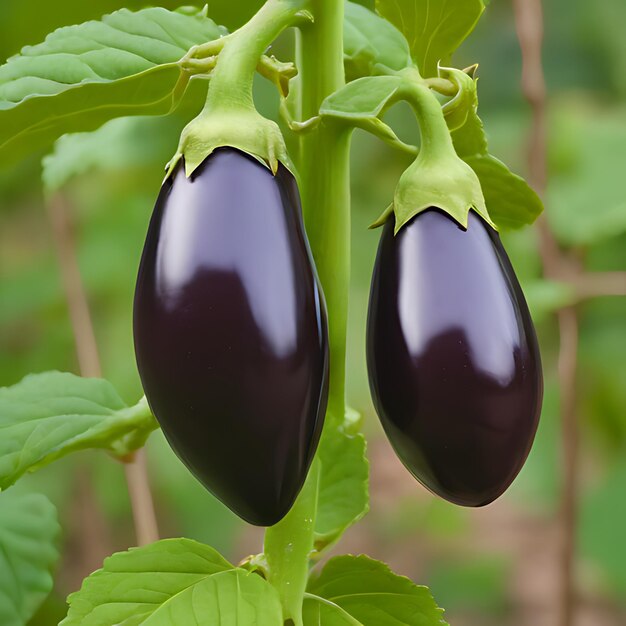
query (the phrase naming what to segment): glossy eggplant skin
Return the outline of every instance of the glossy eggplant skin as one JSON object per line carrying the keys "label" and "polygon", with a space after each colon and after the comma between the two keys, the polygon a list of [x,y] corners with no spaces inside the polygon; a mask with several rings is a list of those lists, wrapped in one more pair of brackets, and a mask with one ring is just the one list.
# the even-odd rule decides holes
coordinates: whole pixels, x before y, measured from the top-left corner
{"label": "glossy eggplant skin", "polygon": [[385,224],[375,264],[368,315],[367,353],[370,387],[377,412],[394,449],[408,470],[429,490],[454,503],[467,506],[484,506],[499,497],[517,476],[531,448],[540,415],[543,387],[540,356],[535,331],[521,288],[497,233],[477,215],[470,211],[467,231],[440,210],[430,209],[413,218],[394,236],[392,219]]}
{"label": "glossy eggplant skin", "polygon": [[276,177],[255,159],[233,148],[215,150],[189,179],[181,167],[164,183],[152,216],[138,274],[134,307],[134,333],[137,364],[147,399],[172,448],[200,482],[245,521],[266,527],[279,521],[290,508],[304,482],[321,433],[327,401],[329,359],[325,307],[302,222],[299,194],[293,175],[280,164]]}

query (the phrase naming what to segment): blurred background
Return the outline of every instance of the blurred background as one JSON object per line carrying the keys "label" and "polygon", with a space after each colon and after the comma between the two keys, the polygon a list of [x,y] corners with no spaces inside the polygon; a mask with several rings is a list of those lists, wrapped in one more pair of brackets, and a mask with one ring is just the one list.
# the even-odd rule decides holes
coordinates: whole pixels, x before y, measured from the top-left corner
{"label": "blurred background", "polygon": [[[571,569],[576,592],[576,626],[617,626],[626,624],[626,297],[585,298],[574,309],[579,328],[575,385],[560,390],[557,372],[559,341],[557,310],[573,303],[571,291],[543,277],[536,226],[502,236],[531,305],[542,348],[546,391],[540,430],[527,465],[508,493],[495,504],[479,510],[464,510],[430,496],[400,465],[382,435],[367,389],[364,338],[369,282],[379,233],[366,228],[390,202],[395,183],[409,161],[358,130],[353,148],[353,264],[349,340],[349,400],[364,416],[371,466],[371,513],[347,534],[335,551],[370,554],[420,583],[429,585],[452,626],[557,626],[564,568],[562,499],[564,458],[559,407],[566,395],[575,400],[575,418],[580,444],[577,457],[575,560]],[[166,162],[174,151],[184,115],[165,120],[118,123],[86,143],[60,145],[57,156],[80,163],[52,202],[44,197],[41,182],[41,153],[0,174],[0,386],[15,384],[27,373],[53,369],[79,371],[51,224],[50,202],[61,203],[71,219],[81,273],[88,294],[104,374],[130,403],[142,395],[132,349],[131,310],[135,276],[147,226]],[[549,94],[547,220],[552,236],[581,272],[626,273],[626,5],[623,0],[551,0],[545,3],[544,65]],[[64,597],[109,554],[135,543],[123,468],[102,453],[86,453],[73,456],[21,481],[16,489],[44,492],[59,507],[64,545],[55,590],[31,623],[38,626],[55,625],[65,612]],[[511,1],[493,0],[476,30],[454,59],[457,67],[480,63],[480,112],[488,132],[492,152],[520,174],[528,175],[527,148],[532,117],[520,87],[521,59]],[[212,544],[234,562],[261,549],[262,534],[240,521],[202,489],[186,471],[157,433],[148,440],[148,459],[161,536],[188,536]],[[21,46],[36,43],[57,26],[82,22],[124,6],[140,9],[145,2],[113,0],[46,2],[42,0],[2,0],[0,7],[0,60],[18,52]],[[242,22],[261,2],[215,0],[209,3],[209,16],[231,28]],[[407,110],[396,106],[387,119],[404,139],[416,141],[416,128]],[[278,106],[272,87],[259,79],[256,97],[260,109],[271,116]],[[291,43],[286,39],[277,45],[277,55],[287,56]],[[160,4],[172,9],[180,4],[169,0]]]}

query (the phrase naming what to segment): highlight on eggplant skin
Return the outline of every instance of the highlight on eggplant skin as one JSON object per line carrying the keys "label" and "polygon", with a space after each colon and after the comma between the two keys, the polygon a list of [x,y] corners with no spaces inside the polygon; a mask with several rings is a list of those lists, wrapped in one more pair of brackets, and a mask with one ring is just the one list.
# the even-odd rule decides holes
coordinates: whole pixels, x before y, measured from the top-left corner
{"label": "highlight on eggplant skin", "polygon": [[394,238],[392,219],[384,225],[375,264],[368,311],[367,356],[370,387],[377,413],[399,458],[418,481],[434,493],[454,503],[467,506],[485,506],[500,496],[510,485],[522,467],[531,449],[541,410],[543,383],[540,355],[533,323],[517,278],[496,231],[471,211],[467,231],[438,209],[429,209],[409,221]]}
{"label": "highlight on eggplant skin", "polygon": [[281,165],[276,176],[253,158],[231,147],[214,151],[188,180],[181,165],[163,185],[150,223],[137,280],[134,309],[134,333],[137,364],[147,399],[172,448],[201,483],[248,523],[265,526],[274,525],[288,512],[303,484],[320,437],[327,402],[329,358],[325,307],[302,222],[299,194],[293,175]]}

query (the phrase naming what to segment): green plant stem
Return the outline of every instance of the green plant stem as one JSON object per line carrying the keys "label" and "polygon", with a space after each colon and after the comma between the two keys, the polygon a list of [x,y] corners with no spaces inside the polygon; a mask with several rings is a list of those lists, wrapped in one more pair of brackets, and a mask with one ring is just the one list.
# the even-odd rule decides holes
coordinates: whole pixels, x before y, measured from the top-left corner
{"label": "green plant stem", "polygon": [[233,107],[254,109],[253,92],[253,79],[259,61],[269,45],[278,37],[282,31],[297,22],[297,15],[309,3],[305,0],[268,0],[256,14],[244,25],[228,37],[219,55],[212,73],[205,106],[205,111],[228,110]]}
{"label": "green plant stem", "polygon": [[287,152],[284,139],[276,122],[263,117],[255,108],[253,93],[254,75],[261,62],[266,73],[271,68],[271,77],[283,93],[288,89],[286,83],[290,71],[289,66],[270,61],[263,64],[262,57],[267,48],[282,31],[311,17],[308,7],[312,0],[268,0],[249,22],[233,33],[215,42],[210,42],[190,53],[192,61],[197,54],[212,67],[211,77],[204,109],[183,129],[177,151],[168,165],[168,176],[183,157],[187,177],[217,148],[226,146],[238,149],[255,157],[276,173],[280,162],[289,169],[294,169]]}
{"label": "green plant stem", "polygon": [[296,626],[302,626],[302,605],[308,577],[309,558],[314,546],[314,529],[318,498],[320,466],[319,459],[314,459],[305,484],[289,514],[276,525],[268,529],[265,535],[264,548],[269,573],[268,580],[278,590],[283,608],[283,618],[292,620]]}
{"label": "green plant stem", "polygon": [[433,77],[424,80],[425,84],[431,89],[443,95],[448,96],[455,96],[458,90],[456,86],[449,80],[444,78]]}
{"label": "green plant stem", "polygon": [[419,124],[421,140],[420,151],[422,158],[439,153],[456,155],[451,136],[439,101],[426,84],[418,75],[407,74],[401,90],[402,97],[407,100],[414,111]]}
{"label": "green plant stem", "polygon": [[[345,374],[346,340],[350,267],[350,203],[349,170],[350,131],[331,122],[323,121],[315,131],[301,137],[299,171],[301,176],[300,185],[306,228],[325,296],[328,311],[330,356],[330,388],[327,420],[342,423],[345,411]],[[300,119],[309,119],[317,116],[322,100],[345,84],[343,61],[343,20],[344,4],[342,0],[312,0],[315,23],[300,30],[297,45],[297,61],[300,79],[300,98],[299,109]]]}
{"label": "green plant stem", "polygon": [[[327,422],[342,423],[345,413],[345,368],[347,315],[350,268],[350,194],[349,163],[350,131],[341,129],[333,123],[322,122],[311,133],[301,137],[298,165],[300,176],[300,189],[307,232],[326,299],[329,325],[330,367],[329,403],[326,418]],[[265,553],[269,568],[269,580],[279,590],[286,619],[292,619],[297,626],[302,626],[302,607],[314,537],[320,462],[316,459],[296,504],[281,522],[266,532]],[[301,120],[315,117],[324,98],[345,84],[343,61],[343,0],[311,0],[314,23],[303,26],[298,34],[297,53],[300,88],[296,108]]]}

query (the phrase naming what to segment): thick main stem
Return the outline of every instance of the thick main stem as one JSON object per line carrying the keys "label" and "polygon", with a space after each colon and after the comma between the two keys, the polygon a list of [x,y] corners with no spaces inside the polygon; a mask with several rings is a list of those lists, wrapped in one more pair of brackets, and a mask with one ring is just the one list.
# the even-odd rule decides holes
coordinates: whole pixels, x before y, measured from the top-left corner
{"label": "thick main stem", "polygon": [[[302,138],[297,166],[300,173],[300,189],[307,232],[324,292],[328,311],[330,356],[330,383],[327,422],[342,423],[345,413],[345,365],[348,296],[350,268],[350,220],[349,155],[350,133],[323,121],[314,132]],[[309,559],[313,546],[320,465],[316,458],[296,504],[281,522],[266,532],[265,552],[270,569],[269,579],[279,590],[285,615],[297,626],[302,624],[302,604],[308,576]],[[344,84],[343,53],[343,0],[311,0],[314,23],[303,27],[299,34],[297,54],[300,88],[297,108],[302,120],[315,117],[324,98]]]}
{"label": "thick main stem", "polygon": [[[301,137],[300,159],[297,165],[301,176],[301,191],[306,228],[325,296],[329,321],[330,367],[330,392],[327,418],[342,422],[345,411],[345,370],[348,300],[350,269],[350,190],[349,165],[350,133],[330,123],[322,122],[317,131]],[[344,0],[313,0],[314,24],[302,28],[298,36],[297,59],[301,91],[299,111],[302,119],[309,119],[317,115],[323,99],[345,84],[343,61],[343,22]]]}

